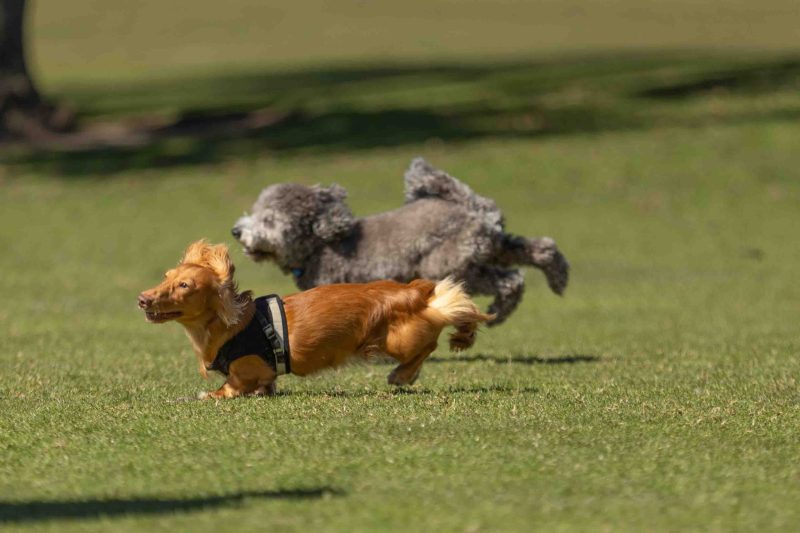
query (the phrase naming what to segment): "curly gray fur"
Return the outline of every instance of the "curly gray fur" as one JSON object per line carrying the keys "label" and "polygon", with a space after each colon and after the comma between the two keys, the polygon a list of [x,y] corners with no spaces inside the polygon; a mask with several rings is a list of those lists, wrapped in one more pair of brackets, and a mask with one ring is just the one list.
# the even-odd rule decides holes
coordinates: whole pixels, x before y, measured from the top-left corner
{"label": "curly gray fur", "polygon": [[243,246],[246,254],[257,261],[272,260],[285,272],[293,274],[298,287],[303,290],[324,284],[391,279],[406,282],[419,278],[438,280],[451,275],[462,281],[469,293],[494,296],[489,312],[498,314],[492,325],[503,322],[518,304],[524,291],[524,277],[516,265],[531,265],[544,271],[550,289],[561,295],[568,284],[569,264],[549,237],[531,239],[505,233],[503,216],[494,201],[476,194],[470,187],[444,172],[431,166],[422,158],[414,159],[405,175],[405,205],[395,210],[363,218],[355,218],[345,203],[346,191],[338,185],[309,187],[296,184],[271,185],[262,191],[250,214],[240,218],[231,231]]}

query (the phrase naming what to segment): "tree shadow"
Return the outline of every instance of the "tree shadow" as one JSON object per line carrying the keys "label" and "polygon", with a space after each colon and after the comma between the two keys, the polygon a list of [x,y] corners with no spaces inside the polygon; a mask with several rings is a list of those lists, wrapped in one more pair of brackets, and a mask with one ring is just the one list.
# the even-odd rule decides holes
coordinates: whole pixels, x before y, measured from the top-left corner
{"label": "tree shadow", "polygon": [[553,357],[525,356],[498,356],[479,354],[473,355],[457,355],[446,357],[430,357],[426,359],[426,363],[460,363],[489,362],[497,364],[519,364],[532,365],[536,364],[551,365],[586,363],[597,362],[601,360],[600,356],[592,355],[573,355]]}
{"label": "tree shadow", "polygon": [[[256,157],[266,151],[278,154],[300,151],[337,151],[399,146],[435,140],[454,143],[483,138],[530,138],[664,127],[795,119],[800,116],[800,97],[791,98],[800,83],[800,58],[775,56],[751,61],[732,56],[656,52],[620,54],[594,54],[533,61],[500,61],[478,64],[382,65],[344,66],[285,72],[243,72],[146,81],[121,88],[96,85],[65,87],[61,98],[73,102],[86,126],[78,132],[34,149],[9,147],[8,164],[24,165],[69,177],[109,175],[122,170],[216,163],[232,158]],[[725,106],[690,104],[707,96],[764,95],[781,92],[785,98],[771,107],[733,98]]]}
{"label": "tree shadow", "polygon": [[117,499],[69,500],[56,500],[0,501],[0,523],[22,523],[66,519],[80,519],[134,515],[156,515],[199,511],[214,508],[241,505],[248,499],[291,500],[305,500],[318,499],[329,496],[338,496],[342,494],[340,490],[327,487],[318,488],[266,491],[250,491],[221,496],[212,496],[183,499],[139,498]]}
{"label": "tree shadow", "polygon": [[771,92],[781,88],[797,88],[800,80],[800,60],[793,59],[766,63],[758,65],[701,75],[696,79],[649,88],[640,92],[640,96],[658,99],[683,99],[700,96],[710,93],[733,92],[755,95]]}

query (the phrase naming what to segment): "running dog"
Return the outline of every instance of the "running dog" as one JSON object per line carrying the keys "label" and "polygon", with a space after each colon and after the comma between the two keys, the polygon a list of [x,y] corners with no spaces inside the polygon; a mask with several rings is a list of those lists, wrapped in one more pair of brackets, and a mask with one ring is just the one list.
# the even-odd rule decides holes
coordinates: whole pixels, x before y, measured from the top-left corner
{"label": "running dog", "polygon": [[424,360],[435,350],[441,330],[448,325],[456,327],[449,339],[450,349],[457,352],[473,345],[478,326],[494,317],[479,311],[459,284],[450,279],[436,282],[419,279],[406,284],[393,281],[379,281],[361,284],[337,284],[322,286],[280,299],[276,297],[254,299],[250,291],[240,292],[234,279],[234,267],[225,244],[212,245],[201,239],[187,248],[178,266],[166,272],[162,282],[138,295],[138,304],[148,321],[154,323],[176,321],[184,327],[199,361],[201,373],[206,377],[209,370],[217,370],[228,376],[226,381],[217,391],[201,393],[200,398],[232,398],[244,395],[274,394],[274,382],[279,374],[288,373],[303,376],[340,365],[352,356],[388,355],[400,363],[388,376],[388,383],[399,386],[415,383]]}
{"label": "running dog", "polygon": [[560,296],[568,285],[569,263],[550,237],[532,238],[505,233],[503,214],[493,200],[476,194],[469,186],[419,158],[413,160],[405,176],[405,205],[390,211],[361,218],[355,218],[345,202],[347,192],[338,185],[326,187],[287,183],[271,185],[263,190],[250,212],[237,220],[231,231],[249,257],[257,261],[273,261],[286,273],[291,273],[300,290],[333,283],[366,282],[383,279],[407,282],[417,278],[440,279],[450,277],[463,282],[467,293],[494,296],[488,312],[496,315],[490,325],[498,324],[505,320],[520,302],[524,291],[524,277],[519,265],[531,265],[543,271],[550,289]]}

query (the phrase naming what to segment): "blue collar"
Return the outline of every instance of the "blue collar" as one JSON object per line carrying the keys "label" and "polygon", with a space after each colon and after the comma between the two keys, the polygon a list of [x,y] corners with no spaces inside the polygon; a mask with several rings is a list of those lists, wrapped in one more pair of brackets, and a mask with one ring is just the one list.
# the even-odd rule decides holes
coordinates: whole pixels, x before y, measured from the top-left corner
{"label": "blue collar", "polygon": [[302,276],[304,272],[304,269],[300,268],[293,268],[291,271],[292,275],[296,278],[298,278]]}

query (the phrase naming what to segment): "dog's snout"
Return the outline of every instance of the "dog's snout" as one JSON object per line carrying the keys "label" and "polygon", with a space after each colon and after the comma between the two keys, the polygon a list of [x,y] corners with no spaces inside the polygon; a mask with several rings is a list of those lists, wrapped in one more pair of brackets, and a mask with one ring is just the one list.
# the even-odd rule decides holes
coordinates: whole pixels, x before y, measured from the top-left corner
{"label": "dog's snout", "polygon": [[242,233],[241,229],[237,226],[235,226],[231,229],[231,233],[234,238],[239,239]]}
{"label": "dog's snout", "polygon": [[145,309],[150,306],[153,300],[149,297],[143,293],[142,293],[138,295],[138,304],[139,308],[144,309]]}

